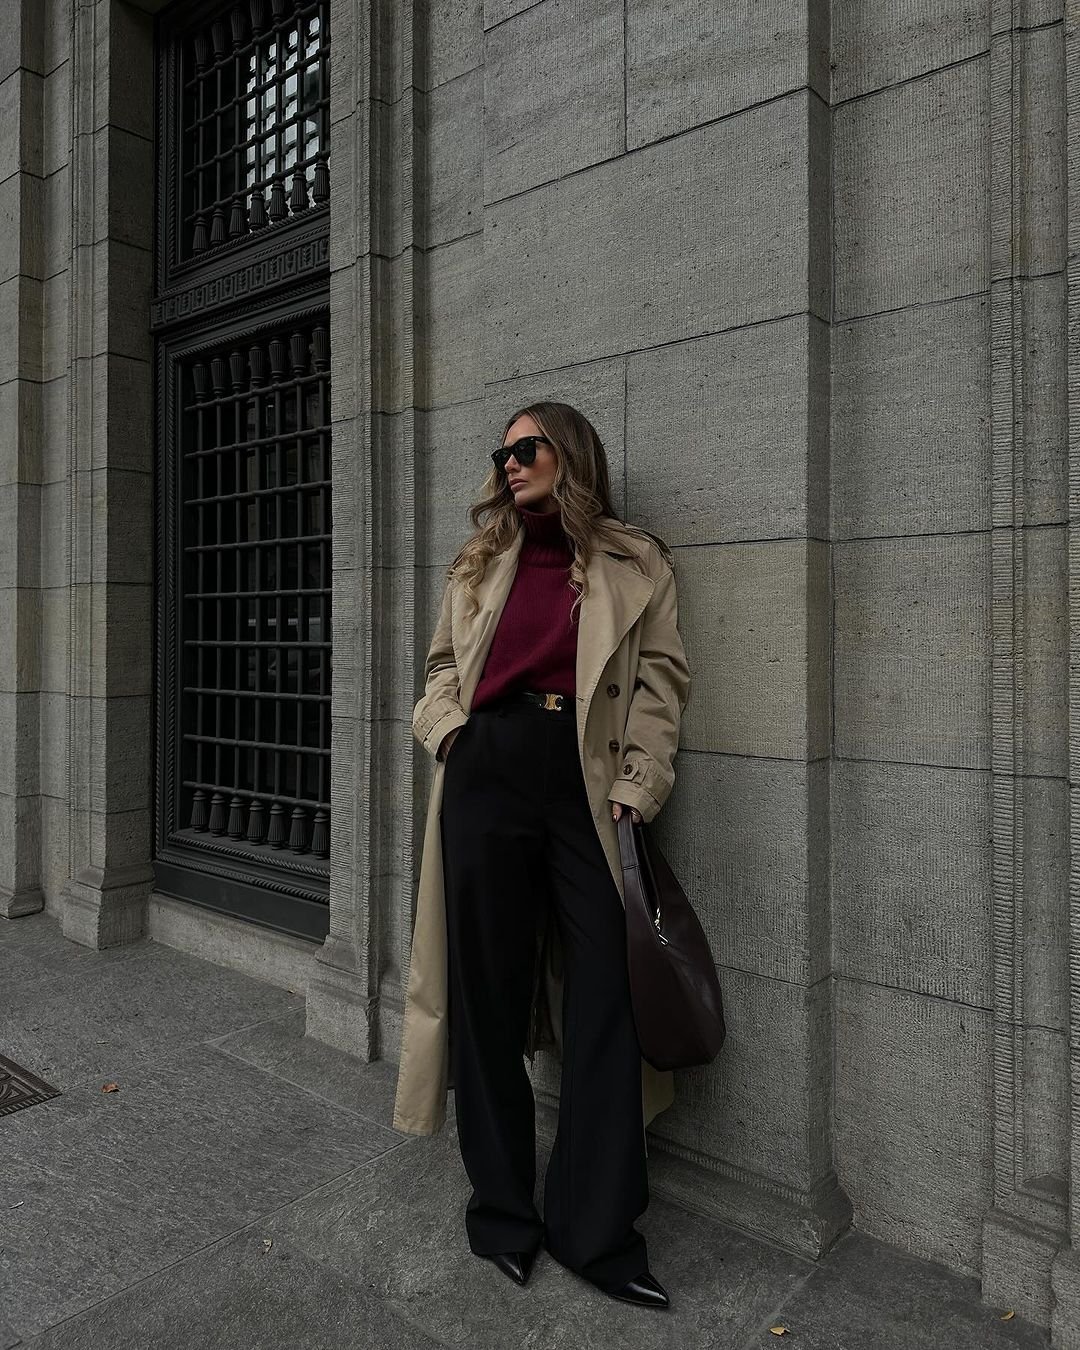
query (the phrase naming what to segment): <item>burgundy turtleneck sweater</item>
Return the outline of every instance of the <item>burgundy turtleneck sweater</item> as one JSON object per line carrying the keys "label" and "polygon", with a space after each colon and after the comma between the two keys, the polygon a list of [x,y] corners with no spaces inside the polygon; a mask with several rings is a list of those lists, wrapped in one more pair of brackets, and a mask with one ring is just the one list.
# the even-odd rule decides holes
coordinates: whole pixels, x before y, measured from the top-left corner
{"label": "burgundy turtleneck sweater", "polygon": [[517,509],[525,529],[516,572],[471,704],[474,709],[513,691],[525,689],[574,695],[578,624],[578,612],[571,621],[570,610],[576,596],[568,578],[573,555],[558,509],[548,514],[522,506]]}

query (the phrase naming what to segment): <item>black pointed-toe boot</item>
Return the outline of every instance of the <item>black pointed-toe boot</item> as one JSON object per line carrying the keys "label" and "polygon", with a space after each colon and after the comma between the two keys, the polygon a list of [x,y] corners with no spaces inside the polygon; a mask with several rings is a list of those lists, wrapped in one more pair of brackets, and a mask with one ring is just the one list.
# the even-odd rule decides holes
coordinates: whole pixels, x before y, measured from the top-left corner
{"label": "black pointed-toe boot", "polygon": [[533,1264],[535,1256],[535,1252],[508,1252],[491,1254],[487,1256],[498,1268],[520,1285],[525,1285]]}
{"label": "black pointed-toe boot", "polygon": [[670,1303],[667,1292],[650,1272],[646,1270],[616,1291],[611,1292],[610,1296],[614,1298],[648,1307],[668,1308]]}

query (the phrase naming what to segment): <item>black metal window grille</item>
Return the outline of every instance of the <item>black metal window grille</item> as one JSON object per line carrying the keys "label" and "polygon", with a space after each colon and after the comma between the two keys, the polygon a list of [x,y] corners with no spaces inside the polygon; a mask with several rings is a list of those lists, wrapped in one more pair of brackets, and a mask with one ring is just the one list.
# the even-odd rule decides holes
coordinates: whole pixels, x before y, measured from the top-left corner
{"label": "black metal window grille", "polygon": [[329,0],[244,0],[190,34],[183,45],[181,151],[181,257],[191,258],[329,201]]}
{"label": "black metal window grille", "polygon": [[331,489],[328,326],[321,318],[188,359],[181,366],[182,675],[180,819],[194,832],[228,837],[256,849],[287,849],[325,859],[329,857],[331,620]]}

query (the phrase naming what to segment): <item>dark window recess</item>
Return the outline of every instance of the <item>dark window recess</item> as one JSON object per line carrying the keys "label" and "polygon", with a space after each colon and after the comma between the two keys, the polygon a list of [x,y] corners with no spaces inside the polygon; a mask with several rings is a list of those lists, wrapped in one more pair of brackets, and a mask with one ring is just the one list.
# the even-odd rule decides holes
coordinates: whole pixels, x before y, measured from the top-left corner
{"label": "dark window recess", "polygon": [[329,201],[329,40],[327,0],[297,5],[290,0],[248,0],[204,24],[184,40],[182,67],[179,253],[185,259],[267,228]]}
{"label": "dark window recess", "polygon": [[250,845],[329,857],[330,762],[331,540],[328,334],[325,323],[289,330],[185,364],[182,381],[183,644],[181,818],[191,830],[247,841]]}
{"label": "dark window recess", "polygon": [[319,940],[327,934],[331,833],[332,550],[329,301],[329,0],[177,0],[157,18],[156,233],[152,325],[155,337],[157,546],[155,666],[155,886],[159,891],[285,932]]}

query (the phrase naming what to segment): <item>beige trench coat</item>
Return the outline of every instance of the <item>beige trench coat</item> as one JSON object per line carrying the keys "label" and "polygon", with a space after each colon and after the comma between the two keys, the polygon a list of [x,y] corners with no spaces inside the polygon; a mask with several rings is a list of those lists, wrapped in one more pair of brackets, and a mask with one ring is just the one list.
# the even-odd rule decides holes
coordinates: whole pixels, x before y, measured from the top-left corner
{"label": "beige trench coat", "polygon": [[[645,822],[652,820],[672,790],[681,716],[687,700],[690,676],[678,628],[674,574],[654,544],[623,530],[621,550],[596,548],[588,567],[589,591],[580,604],[576,666],[578,748],[594,822],[621,899],[623,894],[616,822],[611,817],[612,800],[637,808]],[[392,1126],[408,1134],[434,1134],[444,1125],[449,1072],[447,1025],[448,981],[440,818],[444,765],[437,752],[446,733],[465,722],[515,571],[524,536],[522,526],[511,546],[491,560],[477,589],[478,609],[468,614],[461,585],[452,577],[447,584],[425,668],[425,692],[413,709],[413,734],[436,760],[427,813]],[[549,905],[538,923],[531,1020],[526,1052],[532,1061],[538,1048],[551,1046],[561,1058],[562,963],[558,931]],[[673,1073],[656,1070],[642,1059],[643,1116],[646,1124],[673,1102]],[[642,559],[644,576],[630,559]]]}

